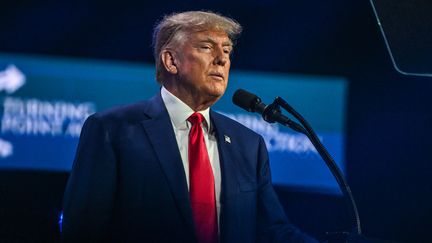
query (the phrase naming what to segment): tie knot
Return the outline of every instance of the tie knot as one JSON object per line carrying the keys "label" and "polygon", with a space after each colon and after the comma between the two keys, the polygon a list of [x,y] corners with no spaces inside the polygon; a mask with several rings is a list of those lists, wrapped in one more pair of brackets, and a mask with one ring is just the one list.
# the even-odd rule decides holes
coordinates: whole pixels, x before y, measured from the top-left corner
{"label": "tie knot", "polygon": [[202,114],[197,112],[196,112],[192,114],[187,120],[193,124],[191,125],[201,124],[203,122],[204,118]]}

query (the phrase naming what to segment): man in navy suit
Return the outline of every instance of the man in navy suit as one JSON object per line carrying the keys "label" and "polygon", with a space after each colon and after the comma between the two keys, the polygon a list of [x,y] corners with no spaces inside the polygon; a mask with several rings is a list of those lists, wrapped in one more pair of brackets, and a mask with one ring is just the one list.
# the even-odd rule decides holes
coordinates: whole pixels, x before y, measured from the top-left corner
{"label": "man in navy suit", "polygon": [[[241,32],[241,26],[234,20],[211,12],[191,11],[166,16],[154,29],[154,42],[156,65],[156,79],[161,85],[161,91],[148,101],[116,108],[90,116],[84,124],[73,167],[64,196],[63,241],[68,242],[316,242],[289,223],[275,193],[271,183],[267,150],[262,137],[240,124],[209,109],[224,93],[227,86],[230,64],[230,57],[235,40]],[[211,181],[211,194],[214,207],[215,238],[204,240],[199,236],[200,222],[195,216],[202,217],[202,211],[195,210],[191,188],[195,181],[191,163],[189,136],[192,125],[188,117],[198,112],[203,121],[199,128],[205,142],[205,156],[211,175],[197,180]]]}

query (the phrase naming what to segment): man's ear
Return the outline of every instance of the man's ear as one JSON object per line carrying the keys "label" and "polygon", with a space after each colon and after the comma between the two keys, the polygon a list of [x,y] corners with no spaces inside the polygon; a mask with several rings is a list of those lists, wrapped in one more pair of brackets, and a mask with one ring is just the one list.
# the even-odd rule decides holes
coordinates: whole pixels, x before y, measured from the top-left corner
{"label": "man's ear", "polygon": [[176,57],[175,53],[171,50],[166,50],[166,49],[162,51],[161,55],[161,59],[164,66],[165,70],[171,74],[177,74],[178,70],[176,64]]}

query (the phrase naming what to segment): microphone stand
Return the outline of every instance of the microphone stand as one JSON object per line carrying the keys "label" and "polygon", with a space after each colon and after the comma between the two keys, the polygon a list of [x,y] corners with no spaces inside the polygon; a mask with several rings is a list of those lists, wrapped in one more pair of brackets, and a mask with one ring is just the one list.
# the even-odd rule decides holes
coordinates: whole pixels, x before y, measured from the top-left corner
{"label": "microphone stand", "polygon": [[[351,190],[348,184],[334,160],[319,139],[307,121],[284,100],[280,97],[276,97],[273,103],[267,106],[264,110],[262,114],[263,119],[268,122],[273,123],[278,120],[275,115],[280,115],[280,107],[282,107],[296,118],[303,126],[303,127],[296,122],[286,118],[281,124],[289,127],[297,131],[306,135],[314,146],[330,170],[337,182],[342,192],[349,210],[352,222],[351,221],[352,226],[351,233],[361,236],[361,231],[360,220],[356,204],[353,197]],[[345,238],[347,234],[346,232],[337,232],[335,233],[329,233],[329,236],[334,237],[335,234]]]}

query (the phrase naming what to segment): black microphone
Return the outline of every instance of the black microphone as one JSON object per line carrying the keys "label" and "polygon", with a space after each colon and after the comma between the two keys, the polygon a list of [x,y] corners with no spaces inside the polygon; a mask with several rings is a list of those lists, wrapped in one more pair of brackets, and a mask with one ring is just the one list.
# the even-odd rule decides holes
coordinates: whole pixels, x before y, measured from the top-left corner
{"label": "black microphone", "polygon": [[249,112],[256,112],[260,114],[264,112],[266,105],[262,103],[260,98],[254,94],[242,89],[238,89],[234,94],[232,98],[233,103]]}
{"label": "black microphone", "polygon": [[281,113],[279,108],[272,105],[265,105],[258,96],[247,91],[242,89],[238,89],[234,94],[232,98],[233,103],[249,112],[256,112],[262,115],[263,119],[268,122],[271,123],[277,122],[287,126],[299,132],[304,133],[306,132],[303,127],[297,123],[293,121]]}

